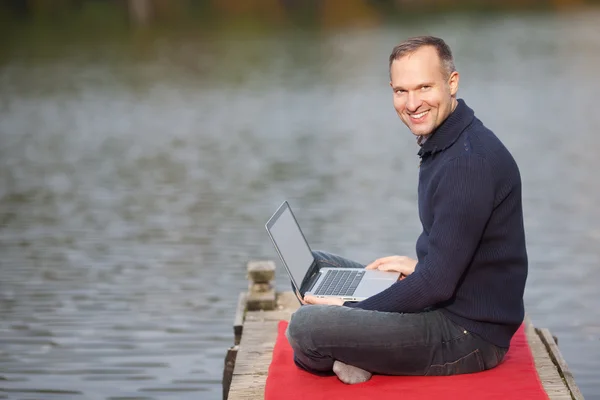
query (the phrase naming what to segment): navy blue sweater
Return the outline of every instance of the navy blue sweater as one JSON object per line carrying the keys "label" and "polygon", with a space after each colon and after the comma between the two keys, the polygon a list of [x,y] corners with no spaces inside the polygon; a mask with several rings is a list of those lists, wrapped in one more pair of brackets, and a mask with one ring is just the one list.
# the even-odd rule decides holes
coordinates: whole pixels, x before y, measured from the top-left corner
{"label": "navy blue sweater", "polygon": [[523,296],[528,267],[523,220],[520,173],[514,159],[499,139],[476,118],[472,109],[459,99],[456,109],[425,142],[418,153],[421,158],[418,193],[419,214],[423,229],[416,243],[418,262],[414,272],[405,279],[396,283],[388,289],[361,302],[350,305],[357,308],[390,312],[418,312],[428,307],[438,307],[451,320],[497,346],[508,347],[512,336],[524,319]]}

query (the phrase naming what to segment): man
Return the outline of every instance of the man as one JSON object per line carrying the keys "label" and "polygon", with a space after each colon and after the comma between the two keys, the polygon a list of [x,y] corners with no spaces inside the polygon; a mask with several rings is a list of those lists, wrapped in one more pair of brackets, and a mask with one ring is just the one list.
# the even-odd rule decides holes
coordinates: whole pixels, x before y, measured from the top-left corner
{"label": "man", "polygon": [[[460,79],[450,49],[442,39],[427,36],[409,39],[394,48],[389,60],[390,75],[394,107],[399,117],[417,138],[420,160],[418,195],[419,214],[423,229],[416,243],[418,261],[402,256],[383,257],[373,262],[365,268],[402,272],[403,278],[386,290],[359,303],[344,303],[337,299],[323,299],[307,296],[302,307],[292,316],[287,333],[298,366],[315,374],[336,374],[345,383],[365,382],[374,373],[393,375],[447,375],[477,372],[495,367],[501,362],[508,349],[512,337],[524,318],[523,294],[527,275],[527,258],[522,210],[520,173],[514,159],[498,138],[477,119],[464,101],[456,97]],[[325,252],[314,252],[320,266],[327,265],[365,267],[357,263]]]}

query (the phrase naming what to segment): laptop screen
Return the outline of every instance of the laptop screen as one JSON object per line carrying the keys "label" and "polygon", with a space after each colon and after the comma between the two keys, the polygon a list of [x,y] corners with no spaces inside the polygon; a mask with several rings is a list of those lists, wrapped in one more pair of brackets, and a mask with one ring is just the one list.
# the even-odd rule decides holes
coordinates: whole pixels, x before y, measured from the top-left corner
{"label": "laptop screen", "polygon": [[312,253],[286,201],[267,224],[267,228],[269,231],[272,239],[279,252],[280,256],[287,267],[297,288],[299,289],[307,272],[314,260]]}

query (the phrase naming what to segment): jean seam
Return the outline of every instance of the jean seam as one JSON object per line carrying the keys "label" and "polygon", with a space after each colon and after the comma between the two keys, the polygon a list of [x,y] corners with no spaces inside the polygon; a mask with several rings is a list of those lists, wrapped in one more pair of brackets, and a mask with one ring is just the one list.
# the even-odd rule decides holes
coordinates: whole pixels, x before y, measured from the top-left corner
{"label": "jean seam", "polygon": [[[479,353],[479,349],[476,349],[464,356],[453,362],[446,363],[442,364],[431,364],[426,374],[427,375],[431,369],[431,368],[435,367],[439,367],[444,368],[448,366],[453,365],[461,361],[474,354],[475,354]],[[479,367],[480,370],[484,370],[484,366],[482,366],[482,364],[481,357],[476,357]]]}
{"label": "jean seam", "polygon": [[430,348],[431,346],[427,344],[423,344],[412,342],[408,344],[404,343],[401,345],[396,346],[392,345],[378,344],[374,343],[374,344],[365,345],[364,343],[351,343],[343,344],[345,343],[327,344],[320,344],[318,348],[341,348],[339,347],[348,348],[362,348],[366,347],[376,349],[399,349],[424,347],[425,348]]}
{"label": "jean seam", "polygon": [[498,347],[494,345],[493,347],[497,362],[496,366],[497,365],[499,365],[502,361],[504,357],[506,355],[506,351],[502,356],[501,353],[504,350],[499,350],[499,348]]}
{"label": "jean seam", "polygon": [[[446,344],[455,342],[459,340],[468,336],[470,336],[468,331],[464,330],[463,329],[463,333],[460,334],[460,336],[455,337],[445,341],[442,341],[442,344]],[[464,333],[465,332],[467,333]]]}

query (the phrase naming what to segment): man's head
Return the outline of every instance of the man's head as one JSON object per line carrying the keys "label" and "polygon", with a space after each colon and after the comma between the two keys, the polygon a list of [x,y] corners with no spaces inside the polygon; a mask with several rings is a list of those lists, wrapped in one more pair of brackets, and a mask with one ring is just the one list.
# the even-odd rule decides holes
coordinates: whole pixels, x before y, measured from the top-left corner
{"label": "man's head", "polygon": [[398,115],[415,136],[425,136],[430,134],[450,115],[457,105],[456,94],[458,89],[459,75],[455,68],[451,51],[448,45],[441,39],[429,36],[421,36],[408,39],[394,48],[389,58],[390,84],[393,90],[393,97],[394,107]]}

